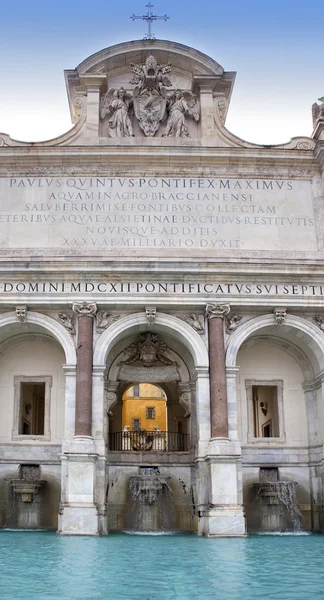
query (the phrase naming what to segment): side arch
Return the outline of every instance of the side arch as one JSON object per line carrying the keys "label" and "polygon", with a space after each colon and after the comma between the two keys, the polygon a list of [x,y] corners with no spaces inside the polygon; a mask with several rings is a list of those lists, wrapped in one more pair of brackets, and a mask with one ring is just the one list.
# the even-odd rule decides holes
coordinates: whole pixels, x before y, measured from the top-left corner
{"label": "side arch", "polygon": [[[324,336],[317,326],[303,318],[293,315],[287,315],[283,324],[277,332],[277,336],[285,339],[284,333],[286,335],[286,340],[293,331],[295,339],[292,343],[302,346],[306,352],[317,372],[324,370]],[[226,364],[227,368],[236,367],[237,354],[244,341],[248,339],[253,334],[266,328],[275,328],[274,318],[273,314],[269,314],[254,318],[241,325],[231,336],[228,343],[226,353]]]}
{"label": "side arch", "polygon": [[[28,311],[27,313],[26,324],[33,324],[48,332],[53,337],[55,338],[62,347],[64,351],[67,364],[72,366],[76,365],[76,351],[73,338],[61,324],[50,317],[34,311]],[[17,325],[18,323],[16,315],[12,312],[0,315],[0,328],[10,325]]]}
{"label": "side arch", "polygon": [[[176,317],[162,313],[157,313],[154,325],[154,331],[164,332],[183,344],[190,353],[193,359],[196,368],[208,368],[209,362],[207,349],[200,335],[191,328],[188,324]],[[100,337],[95,345],[94,354],[94,367],[102,367],[106,365],[107,357],[110,350],[117,342],[140,328],[152,331],[148,326],[145,314],[141,313],[136,313],[122,318],[109,327]]]}

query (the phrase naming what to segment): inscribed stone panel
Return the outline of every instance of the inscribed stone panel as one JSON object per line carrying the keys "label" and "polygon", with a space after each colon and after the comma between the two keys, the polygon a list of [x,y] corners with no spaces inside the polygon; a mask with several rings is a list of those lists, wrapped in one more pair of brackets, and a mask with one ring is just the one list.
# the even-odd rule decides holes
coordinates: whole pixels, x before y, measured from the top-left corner
{"label": "inscribed stone panel", "polygon": [[95,251],[100,254],[122,256],[133,255],[150,256],[211,256],[231,250],[243,251],[315,252],[317,248],[311,187],[310,181],[196,178],[75,177],[23,178],[0,178],[0,225],[1,245],[3,249],[43,248],[48,250],[86,255]]}

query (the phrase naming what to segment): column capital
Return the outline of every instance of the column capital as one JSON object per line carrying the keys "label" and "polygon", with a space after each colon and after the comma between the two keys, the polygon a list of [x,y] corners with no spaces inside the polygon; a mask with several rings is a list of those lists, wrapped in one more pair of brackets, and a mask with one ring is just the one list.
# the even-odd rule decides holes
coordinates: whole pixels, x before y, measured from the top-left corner
{"label": "column capital", "polygon": [[208,319],[217,318],[224,318],[230,311],[230,305],[228,304],[207,304],[206,307],[206,315]]}
{"label": "column capital", "polygon": [[87,317],[94,318],[96,314],[97,310],[97,306],[96,303],[84,301],[80,302],[77,302],[73,303],[72,308],[74,313],[79,317]]}

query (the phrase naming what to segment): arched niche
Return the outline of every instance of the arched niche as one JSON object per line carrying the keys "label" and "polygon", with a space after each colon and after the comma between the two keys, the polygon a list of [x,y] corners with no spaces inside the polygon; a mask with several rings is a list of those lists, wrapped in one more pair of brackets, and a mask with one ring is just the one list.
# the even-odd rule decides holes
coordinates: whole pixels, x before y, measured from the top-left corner
{"label": "arched niche", "polygon": [[243,343],[252,336],[260,336],[265,335],[281,342],[287,346],[296,347],[296,351],[300,350],[308,359],[311,366],[311,371],[316,375],[324,370],[324,336],[320,329],[314,324],[307,320],[297,316],[287,314],[283,324],[279,326],[276,325],[273,314],[270,314],[252,319],[242,324],[229,338],[226,353],[226,366],[229,368],[236,367],[236,361],[238,352]]}
{"label": "arched niche", "polygon": [[[171,431],[171,420],[174,419],[174,427],[178,419],[184,423],[182,431],[190,433],[192,442],[196,441],[197,435],[198,411],[201,410],[205,419],[210,417],[206,412],[206,396],[199,393],[197,383],[203,374],[205,379],[208,372],[208,355],[206,347],[201,337],[186,323],[175,317],[161,313],[157,314],[153,328],[149,326],[145,314],[130,315],[119,320],[106,330],[100,337],[96,345],[94,353],[94,368],[106,368],[107,409],[112,418],[110,430],[115,431],[121,427],[121,399],[126,387],[136,382],[131,379],[122,382],[119,376],[120,365],[125,349],[135,342],[141,334],[152,332],[165,342],[168,348],[168,356],[171,361],[177,364],[178,379],[153,381],[149,375],[150,369],[144,369],[142,383],[156,383],[161,386],[167,395],[169,406],[169,422],[168,427]],[[208,411],[209,409],[209,397],[207,393]]]}
{"label": "arched niche", "polygon": [[26,310],[26,321],[21,323],[14,312],[0,314],[0,343],[12,337],[27,334],[44,334],[56,340],[62,348],[65,354],[66,364],[76,366],[76,351],[74,341],[72,337],[66,329],[59,322],[48,316],[37,312]]}

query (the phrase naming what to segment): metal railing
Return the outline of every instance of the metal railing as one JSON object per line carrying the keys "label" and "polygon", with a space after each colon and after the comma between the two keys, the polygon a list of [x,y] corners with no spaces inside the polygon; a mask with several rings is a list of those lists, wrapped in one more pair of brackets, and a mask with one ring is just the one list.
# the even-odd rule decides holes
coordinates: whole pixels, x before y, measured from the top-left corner
{"label": "metal railing", "polygon": [[189,439],[189,434],[160,431],[157,432],[153,431],[122,431],[109,434],[109,447],[111,451],[160,451],[181,452],[188,451]]}

